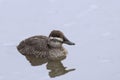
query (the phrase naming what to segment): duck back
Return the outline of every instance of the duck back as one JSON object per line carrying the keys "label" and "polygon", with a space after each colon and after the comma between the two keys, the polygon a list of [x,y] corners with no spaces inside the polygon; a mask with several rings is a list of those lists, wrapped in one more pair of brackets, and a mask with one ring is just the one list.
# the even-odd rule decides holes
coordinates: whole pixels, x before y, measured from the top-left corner
{"label": "duck back", "polygon": [[26,55],[33,55],[37,57],[46,57],[48,53],[47,50],[48,52],[48,37],[44,36],[40,36],[42,35],[38,36],[34,36],[26,39],[20,42],[20,43],[17,47],[18,50],[21,54]]}

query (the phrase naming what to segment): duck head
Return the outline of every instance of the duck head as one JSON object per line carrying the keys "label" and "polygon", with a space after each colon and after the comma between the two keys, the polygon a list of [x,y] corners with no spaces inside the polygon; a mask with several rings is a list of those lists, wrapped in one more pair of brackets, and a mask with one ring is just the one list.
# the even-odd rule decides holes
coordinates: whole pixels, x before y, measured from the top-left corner
{"label": "duck head", "polygon": [[52,30],[49,36],[50,42],[50,43],[53,47],[53,44],[56,48],[56,46],[60,46],[64,43],[65,44],[71,45],[75,45],[75,43],[74,43],[67,39],[67,38],[61,31],[57,30],[53,30],[53,32]]}

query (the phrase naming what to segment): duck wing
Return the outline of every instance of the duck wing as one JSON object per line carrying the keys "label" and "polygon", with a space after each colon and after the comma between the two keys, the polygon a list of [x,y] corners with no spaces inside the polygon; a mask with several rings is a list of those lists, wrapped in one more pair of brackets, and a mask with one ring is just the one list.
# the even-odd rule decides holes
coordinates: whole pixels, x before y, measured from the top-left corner
{"label": "duck wing", "polygon": [[23,54],[25,55],[32,54],[36,56],[40,56],[44,57],[48,54],[47,50],[48,52],[48,37],[44,36],[40,36],[42,35],[38,36],[34,36],[26,39],[20,42],[20,43],[17,47],[18,51]]}
{"label": "duck wing", "polygon": [[33,47],[36,51],[37,50],[43,51],[41,50],[46,51],[48,48],[48,37],[44,36],[35,36],[31,37],[27,39],[24,41],[26,45]]}

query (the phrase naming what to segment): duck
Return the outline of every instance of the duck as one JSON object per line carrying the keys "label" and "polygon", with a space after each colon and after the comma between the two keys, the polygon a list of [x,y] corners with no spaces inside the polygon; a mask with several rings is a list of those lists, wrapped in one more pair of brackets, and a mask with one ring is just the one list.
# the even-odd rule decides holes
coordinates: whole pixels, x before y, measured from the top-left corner
{"label": "duck", "polygon": [[75,45],[75,43],[74,43],[67,39],[67,38],[62,31],[58,30],[52,30],[48,37],[43,35],[36,35],[23,40],[18,44],[17,49],[22,55],[28,55],[40,58],[51,60],[61,60],[65,58],[66,58],[66,56],[68,52],[63,46],[63,44],[71,45]]}

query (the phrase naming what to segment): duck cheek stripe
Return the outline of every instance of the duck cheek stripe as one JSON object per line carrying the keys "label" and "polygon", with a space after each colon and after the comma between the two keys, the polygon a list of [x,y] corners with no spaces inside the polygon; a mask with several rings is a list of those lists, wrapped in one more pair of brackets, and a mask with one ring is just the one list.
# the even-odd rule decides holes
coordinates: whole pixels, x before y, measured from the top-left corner
{"label": "duck cheek stripe", "polygon": [[63,42],[63,39],[62,38],[54,37],[50,37],[50,39],[54,39],[59,41],[62,42]]}

